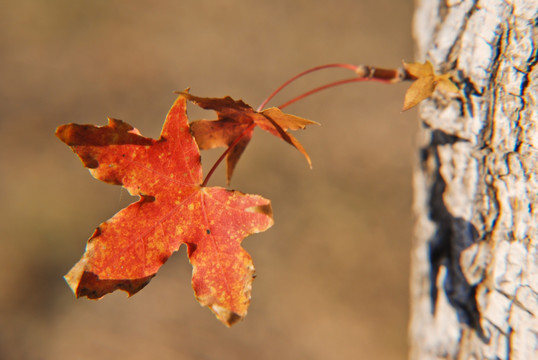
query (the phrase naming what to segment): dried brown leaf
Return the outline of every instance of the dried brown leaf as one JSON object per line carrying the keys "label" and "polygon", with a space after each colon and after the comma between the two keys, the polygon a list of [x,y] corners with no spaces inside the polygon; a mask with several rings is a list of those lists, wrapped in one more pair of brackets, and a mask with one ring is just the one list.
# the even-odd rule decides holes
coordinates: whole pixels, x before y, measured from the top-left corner
{"label": "dried brown leaf", "polygon": [[415,106],[432,95],[435,90],[455,93],[460,92],[458,88],[450,79],[449,74],[442,74],[438,75],[434,73],[432,64],[428,61],[424,63],[404,63],[404,68],[407,73],[416,79],[410,86],[405,95],[404,104],[402,110],[403,112]]}

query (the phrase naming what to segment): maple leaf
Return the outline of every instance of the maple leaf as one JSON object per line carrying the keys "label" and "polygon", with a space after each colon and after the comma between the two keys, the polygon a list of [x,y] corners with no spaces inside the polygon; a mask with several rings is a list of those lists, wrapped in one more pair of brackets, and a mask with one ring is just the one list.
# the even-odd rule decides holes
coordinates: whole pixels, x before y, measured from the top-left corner
{"label": "maple leaf", "polygon": [[202,108],[217,111],[218,120],[200,120],[192,122],[190,126],[199,148],[204,150],[219,147],[230,147],[238,138],[239,140],[233,147],[226,157],[227,165],[227,182],[229,183],[236,165],[239,159],[250,140],[255,126],[259,126],[262,129],[280,138],[293,146],[304,155],[311,168],[311,161],[306,151],[296,138],[291,135],[287,130],[296,130],[303,129],[308,125],[319,124],[313,121],[285,113],[275,107],[269,108],[259,112],[240,100],[235,100],[230,97],[218,98],[197,97],[185,91],[179,93]]}
{"label": "maple leaf", "polygon": [[448,92],[457,93],[459,90],[455,84],[450,80],[449,74],[444,74],[438,75],[434,73],[432,64],[427,60],[424,64],[416,63],[403,63],[405,71],[416,79],[406,92],[402,111],[405,111],[415,106],[425,99],[431,96],[436,89]]}
{"label": "maple leaf", "polygon": [[270,201],[258,195],[250,195],[218,187],[202,187],[202,170],[199,150],[188,126],[185,96],[180,95],[169,112],[158,140],[141,136],[138,130],[123,121],[110,118],[107,126],[67,124],[57,128],[56,135],[75,152],[94,177],[107,183],[123,185],[132,195],[139,195],[140,199],[127,207],[99,226],[89,240],[84,255],[64,277],[77,297],[99,298],[119,288],[132,295],[144,287],[182,243],[187,245],[189,259],[193,267],[192,284],[197,300],[204,306],[208,306],[222,322],[229,326],[245,316],[249,305],[254,268],[250,256],[239,244],[248,235],[268,229],[273,223]]}

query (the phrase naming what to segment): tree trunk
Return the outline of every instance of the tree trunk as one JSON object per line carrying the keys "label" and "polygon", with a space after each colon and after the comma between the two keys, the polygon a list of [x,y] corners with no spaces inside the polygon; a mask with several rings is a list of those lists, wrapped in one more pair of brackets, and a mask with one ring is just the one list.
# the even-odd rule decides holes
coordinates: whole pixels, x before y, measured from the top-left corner
{"label": "tree trunk", "polygon": [[538,74],[537,59],[538,37],[538,0],[418,0],[414,21],[419,60],[430,60],[438,73],[452,72],[462,90],[460,97],[437,93],[421,105],[417,163],[414,174],[416,227],[412,257],[411,282],[410,359],[538,359],[538,114]]}

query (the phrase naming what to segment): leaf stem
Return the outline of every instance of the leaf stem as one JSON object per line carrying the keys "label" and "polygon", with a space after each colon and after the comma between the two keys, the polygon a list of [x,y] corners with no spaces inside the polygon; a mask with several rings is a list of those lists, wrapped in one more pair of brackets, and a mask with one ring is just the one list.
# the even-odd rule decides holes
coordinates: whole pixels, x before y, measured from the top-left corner
{"label": "leaf stem", "polygon": [[306,97],[316,93],[325,89],[341,85],[348,83],[364,81],[368,79],[355,77],[354,78],[350,78],[334,82],[315,88],[296,97],[278,106],[279,109],[282,109]]}
{"label": "leaf stem", "polygon": [[266,98],[260,105],[257,109],[257,111],[261,111],[270,100],[277,94],[287,86],[294,81],[298,79],[303,76],[316,71],[328,68],[345,68],[350,69],[357,72],[357,66],[350,64],[343,64],[337,63],[335,64],[327,64],[319,66],[314,67],[304,71],[294,76],[285,82]]}
{"label": "leaf stem", "polygon": [[395,83],[407,80],[413,80],[415,78],[402,69],[384,69],[372,67],[364,65],[359,65],[354,67],[357,74],[357,77],[350,78],[329,83],[313,89],[302,94],[286,102],[278,107],[278,108],[282,109],[306,97],[326,89],[337,86],[349,83],[367,81],[376,81],[386,83]]}
{"label": "leaf stem", "polygon": [[253,130],[256,125],[254,122],[246,128],[228,147],[221,155],[217,160],[209,171],[200,187],[205,187],[214,172],[219,165],[224,159],[227,155],[239,142],[247,133]]}

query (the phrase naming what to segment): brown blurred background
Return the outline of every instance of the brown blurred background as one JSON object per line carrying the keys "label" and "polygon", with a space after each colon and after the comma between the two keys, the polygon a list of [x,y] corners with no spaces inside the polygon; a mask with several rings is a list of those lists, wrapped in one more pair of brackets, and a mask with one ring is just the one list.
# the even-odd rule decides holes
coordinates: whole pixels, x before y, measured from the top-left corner
{"label": "brown blurred background", "polygon": [[[72,152],[54,136],[54,128],[68,122],[104,124],[108,115],[134,124],[146,136],[157,137],[176,91],[189,87],[194,95],[241,98],[255,107],[287,78],[312,66],[335,62],[361,63],[396,68],[402,59],[412,60],[413,46],[411,36],[412,0],[339,0],[187,1],[21,0],[0,2],[0,199],[0,359],[355,359],[405,359],[408,309],[408,257],[411,233],[411,162],[415,123],[414,113],[400,114],[405,85],[353,84],[331,89],[290,106],[285,111],[323,123],[297,135],[314,161],[312,171],[297,150],[258,130],[236,170],[231,186],[241,191],[260,194],[272,200],[276,224],[267,232],[247,238],[243,244],[253,257],[257,272],[248,318],[228,330],[195,301],[190,284],[190,268],[183,246],[148,286],[132,298],[119,291],[98,301],[76,300],[62,278],[83,253],[86,241],[96,227],[133,199],[124,190],[94,180]],[[270,104],[277,105],[313,87],[353,75],[336,68],[314,74],[295,83]],[[190,118],[213,117],[212,113],[189,107]],[[220,151],[202,154],[207,168]],[[212,178],[212,185],[225,185],[222,170]]]}

